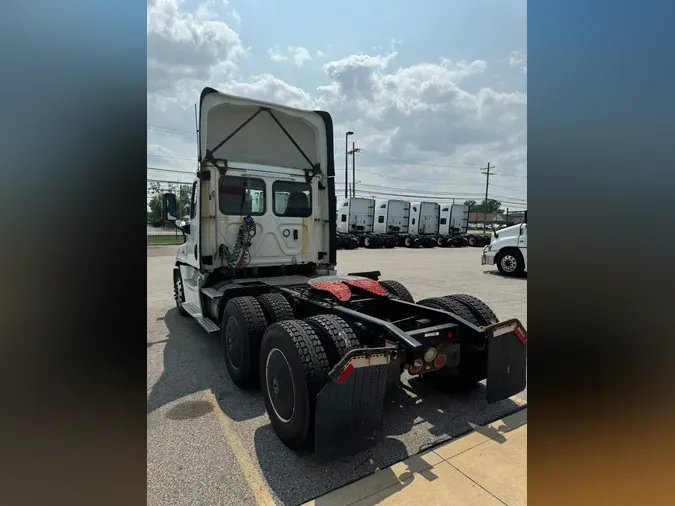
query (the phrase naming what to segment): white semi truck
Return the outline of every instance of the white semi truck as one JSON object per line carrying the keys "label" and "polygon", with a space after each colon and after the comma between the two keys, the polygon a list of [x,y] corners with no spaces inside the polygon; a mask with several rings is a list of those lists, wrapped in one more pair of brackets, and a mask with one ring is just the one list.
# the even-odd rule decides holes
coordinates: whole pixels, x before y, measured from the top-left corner
{"label": "white semi truck", "polygon": [[195,321],[208,332],[221,337],[223,362],[233,383],[242,389],[259,388],[273,430],[289,448],[314,450],[317,460],[331,460],[381,442],[385,394],[388,381],[398,383],[402,372],[445,387],[453,384],[474,385],[486,379],[484,390],[488,403],[506,399],[525,389],[527,333],[517,318],[500,321],[489,307],[471,295],[457,294],[415,301],[409,291],[397,281],[380,281],[378,270],[337,275],[335,174],[332,119],[328,112],[305,110],[231,96],[206,87],[199,100],[199,163],[192,189],[190,220],[178,220],[176,194],[163,194],[163,216],[182,231],[186,240],[178,249],[172,274],[176,312]]}
{"label": "white semi truck", "polygon": [[413,202],[411,208],[409,222],[409,230],[410,234],[419,236],[422,247],[434,247],[438,245],[444,246],[444,239],[439,235],[440,215],[440,204],[433,202]]}
{"label": "white semi truck", "polygon": [[461,204],[450,204],[442,206],[440,213],[440,219],[439,234],[444,237],[445,246],[461,247],[469,244],[468,243],[465,236],[468,230],[469,210],[469,206]]}
{"label": "white semi truck", "polygon": [[391,236],[395,244],[411,248],[421,246],[421,239],[415,235],[409,233],[409,229],[411,206],[410,202],[401,200],[393,199],[376,201],[375,218],[375,231],[380,234],[385,234]]}
{"label": "white semi truck", "polygon": [[481,265],[496,265],[500,273],[509,276],[518,276],[527,271],[527,212],[525,212],[524,222],[504,228],[498,231],[494,229],[490,244],[484,247],[481,260]]}
{"label": "white semi truck", "polygon": [[377,233],[375,229],[376,215],[375,209],[376,205],[375,199],[356,197],[351,197],[343,201],[338,209],[337,234],[348,234],[357,238],[359,245],[368,248],[373,248],[386,247],[391,248],[396,245],[395,238],[389,235]]}

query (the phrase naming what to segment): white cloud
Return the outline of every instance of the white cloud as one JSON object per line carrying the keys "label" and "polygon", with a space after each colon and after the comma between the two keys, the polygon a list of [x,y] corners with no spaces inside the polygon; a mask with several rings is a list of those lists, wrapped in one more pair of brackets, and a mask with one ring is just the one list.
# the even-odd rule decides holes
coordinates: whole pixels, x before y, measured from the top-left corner
{"label": "white cloud", "polygon": [[[170,130],[149,130],[149,161],[171,168],[182,167],[192,171],[194,162],[180,159],[195,157],[194,139],[189,134],[194,128],[194,105],[203,86],[212,86],[225,92],[303,108],[319,108],[330,112],[334,119],[338,167],[343,165],[344,131],[355,131],[354,139],[363,150],[356,165],[364,171],[359,178],[363,183],[411,188],[423,187],[436,191],[481,191],[485,181],[478,168],[489,162],[499,168],[493,182],[503,188],[494,194],[504,193],[525,197],[527,155],[526,144],[526,117],[527,95],[519,91],[495,90],[489,62],[482,60],[451,60],[441,58],[405,66],[397,65],[397,51],[402,42],[391,40],[390,50],[374,54],[351,54],[319,65],[311,58],[325,58],[323,51],[297,46],[275,46],[267,51],[267,59],[278,62],[279,67],[268,62],[261,72],[239,75],[241,64],[251,53],[226,21],[227,13],[211,14],[224,7],[215,0],[204,2],[193,12],[183,11],[184,2],[177,0],[155,0],[148,8],[148,123],[183,132],[173,137]],[[303,68],[303,73],[313,72],[325,81],[317,87],[302,86],[303,80],[290,84],[272,73],[278,68],[293,65]],[[525,54],[515,51],[510,54],[509,65],[526,73],[527,60]],[[369,172],[415,180],[438,181],[437,187],[384,179]],[[331,55],[340,49],[333,47]]]}
{"label": "white cloud", "polygon": [[288,46],[285,52],[277,45],[267,51],[268,58],[274,61],[279,62],[285,61],[291,59],[297,67],[303,67],[306,61],[311,61],[312,57],[310,53],[306,48],[299,46]]}
{"label": "white cloud", "polygon": [[268,56],[271,60],[279,62],[284,61],[288,59],[288,57],[282,54],[278,46],[273,47],[275,48],[270,48],[268,51]]}
{"label": "white cloud", "polygon": [[296,66],[302,67],[306,61],[311,61],[312,58],[308,50],[303,47],[295,46],[290,46],[289,49],[293,56],[292,57]]}
{"label": "white cloud", "polygon": [[522,71],[523,73],[527,73],[527,57],[520,51],[515,50],[511,52],[508,63],[511,68],[518,69]]}
{"label": "white cloud", "polygon": [[215,0],[209,0],[199,5],[196,11],[192,13],[181,10],[182,0],[156,0],[148,4],[147,30],[148,34],[147,50],[148,54],[148,91],[171,91],[177,82],[184,79],[193,80],[208,80],[213,68],[225,65],[235,65],[237,60],[246,55],[247,50],[242,44],[238,34],[225,23],[214,18]]}

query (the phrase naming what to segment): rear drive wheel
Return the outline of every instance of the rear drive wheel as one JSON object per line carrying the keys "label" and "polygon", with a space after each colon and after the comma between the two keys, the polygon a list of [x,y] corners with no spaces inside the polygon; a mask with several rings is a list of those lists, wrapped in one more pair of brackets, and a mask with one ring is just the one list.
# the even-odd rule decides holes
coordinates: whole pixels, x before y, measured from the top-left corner
{"label": "rear drive wheel", "polygon": [[522,256],[518,250],[507,250],[497,255],[496,262],[499,272],[504,275],[511,276],[516,276],[521,275],[524,271],[524,262]]}
{"label": "rear drive wheel", "polygon": [[177,266],[173,271],[174,285],[174,297],[178,313],[182,316],[187,316],[190,314],[183,308],[183,304],[185,301],[185,296],[183,283],[181,274],[180,270]]}
{"label": "rear drive wheel", "polygon": [[441,297],[429,298],[418,302],[418,304],[429,307],[453,313],[459,317],[476,326],[480,327],[481,325],[479,321],[469,309],[463,304],[458,301]]}
{"label": "rear drive wheel", "polygon": [[360,344],[354,332],[347,322],[338,316],[328,314],[309,317],[304,320],[317,334],[325,351],[331,368],[337,364],[346,354],[349,350],[358,348]]}
{"label": "rear drive wheel", "polygon": [[413,246],[413,238],[410,236],[406,236],[404,240],[404,245],[409,248]]}
{"label": "rear drive wheel", "polygon": [[364,245],[366,248],[370,248],[373,247],[373,242],[374,244],[373,238],[369,237],[371,236],[366,236],[363,241]]}
{"label": "rear drive wheel", "polygon": [[411,294],[407,288],[402,284],[396,281],[392,280],[384,280],[379,282],[380,286],[381,286],[389,293],[398,297],[402,300],[408,302],[413,303],[415,302]]}
{"label": "rear drive wheel", "polygon": [[478,244],[477,236],[472,234],[468,238],[468,245],[472,247],[476,247]]}
{"label": "rear drive wheel", "polygon": [[257,386],[258,378],[258,360],[261,340],[267,324],[262,308],[255,298],[246,296],[234,298],[228,301],[223,313],[221,329],[221,336],[225,361],[230,377],[239,388],[248,389]]}
{"label": "rear drive wheel", "polygon": [[441,298],[446,299],[455,300],[465,305],[481,323],[482,327],[500,322],[496,315],[489,306],[479,299],[473,296],[466,294],[452,294]]}
{"label": "rear drive wheel", "polygon": [[443,247],[445,244],[445,238],[441,236],[437,236],[439,237],[436,237],[436,245],[440,247]]}
{"label": "rear drive wheel", "polygon": [[267,324],[270,325],[279,321],[290,320],[295,318],[292,307],[286,298],[281,293],[269,293],[258,296],[256,299],[260,305],[266,318]]}
{"label": "rear drive wheel", "polygon": [[260,363],[260,381],[267,412],[274,430],[285,445],[292,449],[311,447],[313,440],[314,414],[317,395],[326,383],[329,370],[329,363],[324,349],[315,331],[305,322],[298,320],[288,320],[271,325],[264,334],[261,350]]}

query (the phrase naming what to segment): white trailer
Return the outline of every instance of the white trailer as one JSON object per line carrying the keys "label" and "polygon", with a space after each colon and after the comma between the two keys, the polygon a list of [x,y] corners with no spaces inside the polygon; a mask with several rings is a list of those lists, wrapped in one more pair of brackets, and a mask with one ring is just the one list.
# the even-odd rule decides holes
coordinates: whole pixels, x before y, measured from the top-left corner
{"label": "white trailer", "polygon": [[337,234],[347,234],[356,237],[360,246],[371,248],[386,246],[391,247],[395,246],[395,239],[388,239],[375,232],[375,212],[376,204],[375,199],[356,197],[352,197],[344,200],[338,209]]}
{"label": "white trailer", "polygon": [[433,247],[437,245],[443,245],[444,241],[439,241],[440,205],[434,202],[416,202],[411,204],[411,209],[409,221],[409,234],[420,236],[422,247]]}
{"label": "white trailer", "polygon": [[374,229],[376,233],[387,234],[408,234],[410,210],[411,205],[410,202],[399,200],[383,200],[376,202],[375,219]]}
{"label": "white trailer", "polygon": [[462,234],[466,234],[468,229],[469,206],[461,204],[444,205],[441,210],[439,233],[443,235]]}

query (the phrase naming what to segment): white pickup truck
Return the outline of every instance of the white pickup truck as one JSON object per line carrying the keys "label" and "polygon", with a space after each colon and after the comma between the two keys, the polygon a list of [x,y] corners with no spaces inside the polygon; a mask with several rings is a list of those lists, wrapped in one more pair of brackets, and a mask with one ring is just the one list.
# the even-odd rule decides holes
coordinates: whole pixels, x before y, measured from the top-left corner
{"label": "white pickup truck", "polygon": [[490,244],[484,247],[481,260],[481,265],[496,265],[501,274],[512,276],[520,275],[527,270],[527,223],[525,222],[493,232]]}

